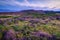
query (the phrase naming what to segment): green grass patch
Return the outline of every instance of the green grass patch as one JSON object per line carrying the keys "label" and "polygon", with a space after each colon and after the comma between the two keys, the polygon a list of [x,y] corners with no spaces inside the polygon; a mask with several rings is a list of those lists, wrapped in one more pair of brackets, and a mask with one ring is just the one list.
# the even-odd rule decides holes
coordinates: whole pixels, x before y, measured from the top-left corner
{"label": "green grass patch", "polygon": [[13,16],[11,16],[0,16],[0,18],[9,18]]}

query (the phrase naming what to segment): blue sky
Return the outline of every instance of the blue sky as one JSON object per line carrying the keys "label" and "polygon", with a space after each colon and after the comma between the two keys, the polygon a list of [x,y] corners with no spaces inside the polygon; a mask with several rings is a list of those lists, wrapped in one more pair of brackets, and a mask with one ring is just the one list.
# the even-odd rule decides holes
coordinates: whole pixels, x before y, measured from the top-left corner
{"label": "blue sky", "polygon": [[15,11],[26,10],[30,9],[41,10],[49,10],[60,11],[60,0],[0,0],[0,12],[7,11]]}

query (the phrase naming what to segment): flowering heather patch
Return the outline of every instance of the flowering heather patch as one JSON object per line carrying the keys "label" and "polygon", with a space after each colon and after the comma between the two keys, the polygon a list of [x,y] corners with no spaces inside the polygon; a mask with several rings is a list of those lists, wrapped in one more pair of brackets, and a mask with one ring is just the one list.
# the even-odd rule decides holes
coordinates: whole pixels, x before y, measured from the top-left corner
{"label": "flowering heather patch", "polygon": [[[15,16],[10,18],[8,17],[8,18],[0,18],[0,40],[60,40],[60,15],[56,15],[54,14],[54,15],[51,14],[51,15],[48,15],[48,14],[41,14],[41,15],[40,14],[37,14],[37,17],[36,14],[33,14],[33,15],[31,14],[30,16],[28,15],[26,16],[26,15],[23,15],[23,16],[17,16],[15,17]],[[40,16],[39,16],[40,15]],[[31,16],[31,17],[30,17]]]}

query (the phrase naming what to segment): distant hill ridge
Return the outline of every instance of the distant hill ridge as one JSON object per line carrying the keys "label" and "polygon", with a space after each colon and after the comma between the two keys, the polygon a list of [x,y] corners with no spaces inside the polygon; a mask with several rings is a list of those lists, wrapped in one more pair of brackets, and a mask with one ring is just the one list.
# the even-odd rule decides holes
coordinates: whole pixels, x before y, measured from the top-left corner
{"label": "distant hill ridge", "polygon": [[14,15],[18,14],[16,15],[21,14],[30,14],[34,13],[41,14],[52,13],[60,13],[60,11],[49,11],[37,10],[21,10],[23,11],[13,12],[0,12],[0,15],[12,15],[16,14]]}

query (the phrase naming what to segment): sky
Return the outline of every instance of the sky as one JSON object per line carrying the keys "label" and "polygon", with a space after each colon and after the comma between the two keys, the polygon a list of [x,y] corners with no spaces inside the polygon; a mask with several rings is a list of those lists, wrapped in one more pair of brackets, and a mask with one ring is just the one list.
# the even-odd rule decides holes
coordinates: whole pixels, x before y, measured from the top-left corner
{"label": "sky", "polygon": [[31,9],[38,10],[47,10],[60,11],[60,0],[0,0],[0,12],[8,11],[6,12],[11,11],[16,11],[27,10]]}

